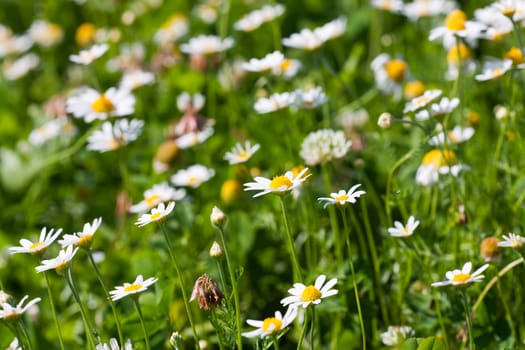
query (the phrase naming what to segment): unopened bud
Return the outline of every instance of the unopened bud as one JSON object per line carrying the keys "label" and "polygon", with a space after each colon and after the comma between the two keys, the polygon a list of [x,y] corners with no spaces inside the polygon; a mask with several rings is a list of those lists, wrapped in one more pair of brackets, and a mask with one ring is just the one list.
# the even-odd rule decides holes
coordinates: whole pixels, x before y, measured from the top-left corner
{"label": "unopened bud", "polygon": [[215,241],[214,241],[210,249],[209,253],[211,257],[216,258],[221,258],[223,255],[223,250],[221,246]]}
{"label": "unopened bud", "polygon": [[178,350],[182,349],[182,344],[183,340],[182,337],[179,332],[173,332],[171,336],[170,337],[169,342],[173,350]]}
{"label": "unopened bud", "polygon": [[218,228],[221,229],[223,228],[226,222],[226,215],[216,206],[214,206],[210,217],[211,223]]}
{"label": "unopened bud", "polygon": [[480,249],[480,253],[485,261],[490,262],[498,262],[501,257],[501,247],[498,246],[499,239],[495,237],[487,237],[481,242]]}
{"label": "unopened bud", "polygon": [[501,105],[498,105],[494,107],[494,113],[497,120],[502,120],[508,117],[509,116],[509,112],[507,108],[506,107]]}
{"label": "unopened bud", "polygon": [[378,124],[381,128],[386,129],[390,128],[392,124],[392,115],[389,113],[385,112],[380,115],[378,120]]}

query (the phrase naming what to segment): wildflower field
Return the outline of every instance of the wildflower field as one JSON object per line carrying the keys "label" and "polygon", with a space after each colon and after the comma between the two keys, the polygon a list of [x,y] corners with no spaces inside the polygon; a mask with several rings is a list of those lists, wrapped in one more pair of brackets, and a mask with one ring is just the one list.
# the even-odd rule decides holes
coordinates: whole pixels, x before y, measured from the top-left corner
{"label": "wildflower field", "polygon": [[33,1],[1,0],[0,11],[0,349],[136,349],[464,349],[525,349],[524,249],[525,143],[520,133],[525,127],[524,0],[472,1],[432,0],[289,0],[280,2],[259,0],[77,0]]}

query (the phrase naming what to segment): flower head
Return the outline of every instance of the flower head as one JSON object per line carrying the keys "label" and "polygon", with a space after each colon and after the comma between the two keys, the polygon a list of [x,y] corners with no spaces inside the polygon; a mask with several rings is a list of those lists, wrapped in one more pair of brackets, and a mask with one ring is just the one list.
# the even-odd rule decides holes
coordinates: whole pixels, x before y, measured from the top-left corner
{"label": "flower head", "polygon": [[329,197],[324,197],[318,198],[318,200],[325,203],[323,207],[324,208],[331,204],[335,204],[339,206],[343,206],[349,203],[356,203],[357,198],[358,198],[362,195],[366,194],[366,192],[362,190],[355,191],[357,188],[361,186],[361,184],[357,184],[350,188],[348,191],[342,190],[336,193],[331,193]]}
{"label": "flower head", "polygon": [[124,285],[115,287],[115,289],[109,292],[113,301],[121,299],[127,296],[139,293],[146,290],[150,286],[154,284],[158,279],[153,277],[144,280],[142,275],[138,275],[133,283],[124,283]]}
{"label": "flower head", "polygon": [[134,213],[143,213],[148,211],[155,207],[162,202],[166,202],[171,200],[176,201],[183,199],[186,195],[186,191],[183,189],[176,189],[170,186],[167,182],[162,182],[164,183],[154,185],[149,189],[144,192],[144,199],[140,202],[130,207],[129,212]]}
{"label": "flower head", "polygon": [[94,235],[98,229],[102,221],[101,217],[94,219],[93,224],[85,223],[83,227],[83,231],[72,234],[65,234],[59,242],[63,248],[69,246],[82,247],[87,248],[91,247],[92,239]]}
{"label": "flower head", "polygon": [[222,292],[219,288],[216,281],[208,276],[207,274],[204,274],[196,280],[190,299],[190,302],[196,299],[198,300],[199,307],[207,311],[212,307],[222,305],[222,299],[224,298],[224,294]]}
{"label": "flower head", "polygon": [[346,18],[338,18],[312,30],[308,29],[304,29],[297,33],[292,34],[290,37],[281,39],[284,46],[302,49],[310,51],[315,50],[322,46],[327,41],[341,36],[346,30]]}
{"label": "flower head", "polygon": [[235,164],[243,163],[250,159],[253,154],[259,150],[260,146],[259,144],[251,145],[250,141],[245,141],[244,147],[239,143],[236,144],[233,149],[225,154],[224,159],[228,161],[230,165]]}
{"label": "flower head", "polygon": [[241,333],[245,337],[251,338],[259,336],[262,338],[272,335],[275,335],[280,333],[289,325],[294,321],[297,315],[297,307],[289,307],[283,317],[280,311],[276,311],[273,317],[269,317],[262,320],[257,320],[249,319],[245,322],[251,326],[256,327],[253,331]]}
{"label": "flower head", "polygon": [[144,226],[152,222],[160,221],[162,220],[173,211],[175,205],[175,201],[170,201],[166,207],[162,201],[157,207],[152,209],[150,214],[142,214],[135,224],[140,227]]}
{"label": "flower head", "polygon": [[395,346],[399,344],[404,339],[415,334],[414,330],[409,326],[389,326],[386,332],[380,333],[381,340],[385,346]]}
{"label": "flower head", "polygon": [[305,91],[301,90],[295,90],[295,103],[297,107],[305,109],[312,109],[316,107],[325,103],[328,99],[321,87],[315,87]]}
{"label": "flower head", "polygon": [[465,166],[458,164],[455,153],[449,150],[443,150],[435,149],[426,153],[423,158],[421,164],[418,168],[416,174],[416,182],[424,186],[428,186],[438,181],[439,174],[451,174],[456,177]]}
{"label": "flower head", "polygon": [[108,120],[102,124],[102,130],[96,130],[89,136],[88,141],[87,149],[104,153],[102,152],[112,151],[122,147],[135,140],[139,137],[142,131],[144,124],[143,120],[131,119],[133,120],[123,119],[119,119],[112,125]]}
{"label": "flower head", "polygon": [[139,69],[140,70],[135,70],[130,72],[126,72],[123,76],[120,82],[120,87],[130,90],[133,90],[142,86],[151,84],[154,82],[155,78],[153,73],[144,71]]}
{"label": "flower head", "polygon": [[115,338],[111,338],[109,342],[109,346],[107,343],[101,343],[96,346],[96,350],[133,350],[133,347],[130,339],[127,340],[125,344],[121,347],[119,345],[116,339]]}
{"label": "flower head", "polygon": [[215,175],[215,171],[200,164],[196,164],[191,166],[186,169],[182,169],[178,171],[171,178],[171,182],[178,186],[186,186],[190,187],[195,188],[199,187],[202,183],[207,181],[211,179]]}
{"label": "flower head", "polygon": [[499,244],[496,244],[500,247],[510,247],[516,249],[521,248],[524,244],[525,246],[525,237],[512,233],[508,233],[507,235],[503,235],[503,241],[497,243]]}
{"label": "flower head", "polygon": [[21,315],[25,313],[30,307],[37,303],[41,301],[41,298],[36,298],[30,301],[24,306],[23,305],[29,295],[25,295],[16,306],[14,306],[6,302],[0,303],[0,318],[6,321],[11,320],[15,320],[21,317]]}
{"label": "flower head", "polygon": [[110,47],[106,44],[101,44],[95,45],[86,50],[82,50],[76,55],[70,55],[69,58],[72,62],[85,65],[89,65],[95,60],[103,55]]}
{"label": "flower head", "polygon": [[49,22],[42,20],[37,20],[33,22],[28,30],[28,34],[31,39],[36,43],[44,47],[50,47],[57,44],[62,40],[64,32],[62,28],[58,24]]}
{"label": "flower head", "polygon": [[502,60],[492,60],[485,63],[482,73],[475,76],[476,81],[484,81],[491,80],[499,78],[512,68],[513,64],[512,60],[508,59]]}
{"label": "flower head", "polygon": [[266,98],[260,98],[254,103],[254,108],[257,113],[262,114],[273,112],[291,106],[295,101],[295,94],[290,92],[284,92],[282,93],[275,93]]}
{"label": "flower head", "polygon": [[40,273],[41,272],[54,269],[57,273],[61,273],[69,266],[71,261],[77,252],[79,247],[74,248],[72,244],[61,250],[56,258],[45,260],[42,261],[40,266],[35,267],[35,270]]}
{"label": "flower head", "polygon": [[301,145],[300,155],[305,161],[306,165],[316,165],[321,163],[325,163],[332,160],[344,157],[349,150],[352,144],[351,140],[347,140],[343,131],[337,131],[330,129],[322,129],[309,133]]}
{"label": "flower head", "polygon": [[472,266],[472,262],[468,262],[464,264],[461,270],[457,269],[450,271],[448,271],[445,275],[448,280],[432,283],[432,286],[436,287],[440,286],[451,285],[457,286],[458,285],[464,285],[473,282],[479,282],[485,277],[481,273],[486,270],[489,266],[489,264],[486,264],[479,268],[471,274]]}
{"label": "flower head", "polygon": [[373,72],[375,81],[378,89],[387,94],[394,94],[399,98],[401,94],[401,85],[405,80],[408,74],[408,66],[405,60],[398,58],[392,58],[389,54],[383,53],[374,58],[374,59],[371,63],[371,67]]}
{"label": "flower head", "polygon": [[291,171],[287,171],[284,175],[276,176],[272,179],[261,177],[254,177],[255,182],[244,183],[245,191],[253,191],[251,190],[262,191],[252,196],[255,198],[270,193],[274,193],[280,195],[286,194],[303,183],[312,173],[308,173],[308,168],[305,168],[296,175]]}
{"label": "flower head", "polygon": [[2,70],[4,75],[7,80],[17,80],[22,78],[39,65],[40,61],[39,56],[33,53],[28,53],[18,58],[5,60],[2,65]]}
{"label": "flower head", "polygon": [[389,228],[388,231],[392,237],[407,237],[411,235],[412,235],[415,230],[419,225],[419,220],[415,220],[414,216],[410,216],[408,220],[406,225],[403,225],[401,222],[397,221],[394,222],[394,227]]}
{"label": "flower head", "polygon": [[334,278],[325,283],[326,277],[324,274],[318,276],[313,285],[307,286],[301,283],[295,283],[293,288],[289,289],[288,292],[292,295],[282,299],[280,303],[284,306],[296,307],[301,306],[305,308],[311,304],[316,305],[320,303],[325,298],[337,294],[339,291],[331,288],[338,282],[337,278]]}
{"label": "flower head", "polygon": [[216,36],[212,35],[200,35],[190,39],[189,42],[180,46],[181,51],[188,54],[199,55],[211,55],[217,53],[222,52],[229,49],[233,46],[234,42],[233,38],[226,38],[222,39]]}
{"label": "flower head", "polygon": [[[447,139],[449,143],[455,144],[467,141],[474,135],[475,131],[473,127],[467,127],[463,128],[459,126],[455,126],[447,135]],[[446,133],[442,132],[437,135],[430,138],[429,143],[430,145],[437,146],[441,145],[445,143],[445,134]]]}
{"label": "flower head", "polygon": [[281,4],[277,4],[275,5],[266,5],[260,9],[255,10],[250,12],[234,23],[234,28],[239,31],[250,32],[255,30],[265,23],[270,21],[284,13],[285,7]]}
{"label": "flower head", "polygon": [[43,252],[47,247],[55,241],[62,232],[61,228],[54,232],[54,228],[48,231],[46,227],[41,230],[40,236],[38,241],[34,242],[30,241],[26,239],[22,239],[19,241],[21,246],[19,247],[10,247],[9,250],[10,254],[23,253],[28,253],[35,254]]}
{"label": "flower head", "polygon": [[413,112],[423,108],[442,94],[442,90],[428,90],[423,93],[423,95],[414,98],[407,103],[404,108],[403,113]]}

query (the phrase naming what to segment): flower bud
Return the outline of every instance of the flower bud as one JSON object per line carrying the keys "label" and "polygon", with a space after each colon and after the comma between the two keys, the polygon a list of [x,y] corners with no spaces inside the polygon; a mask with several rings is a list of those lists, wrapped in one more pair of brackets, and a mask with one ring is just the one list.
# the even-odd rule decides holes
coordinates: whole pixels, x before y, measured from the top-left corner
{"label": "flower bud", "polygon": [[181,334],[178,332],[173,332],[171,336],[170,337],[169,342],[173,350],[179,350],[183,348],[182,346],[183,340]]}
{"label": "flower bud", "polygon": [[223,255],[223,250],[221,246],[215,241],[214,241],[209,251],[210,256],[213,258],[221,258]]}
{"label": "flower bud", "polygon": [[499,239],[495,237],[487,237],[481,242],[480,249],[480,253],[485,261],[490,262],[498,262],[501,257],[501,247],[498,246]]}
{"label": "flower bud", "polygon": [[194,299],[198,299],[198,303],[200,308],[206,311],[215,306],[221,306],[224,295],[218,287],[217,282],[206,274],[204,274],[198,278],[195,283],[190,300],[191,303]]}
{"label": "flower bud", "polygon": [[217,206],[213,206],[212,212],[210,218],[212,224],[219,229],[223,229],[226,222],[226,216]]}
{"label": "flower bud", "polygon": [[392,115],[389,113],[385,112],[380,115],[378,120],[378,124],[381,128],[386,129],[390,128],[392,124]]}

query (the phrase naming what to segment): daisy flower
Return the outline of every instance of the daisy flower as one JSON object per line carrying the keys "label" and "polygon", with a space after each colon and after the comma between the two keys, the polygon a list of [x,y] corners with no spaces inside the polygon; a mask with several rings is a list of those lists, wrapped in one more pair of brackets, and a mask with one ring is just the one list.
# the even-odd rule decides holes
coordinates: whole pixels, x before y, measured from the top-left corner
{"label": "daisy flower", "polygon": [[437,282],[432,283],[432,287],[436,287],[448,285],[454,285],[454,286],[467,284],[473,282],[479,282],[485,277],[481,273],[486,270],[489,266],[489,264],[485,264],[472,273],[471,274],[472,266],[472,262],[468,262],[464,264],[461,270],[457,269],[450,271],[448,271],[445,275],[448,280]]}
{"label": "daisy flower", "polygon": [[254,72],[271,72],[275,75],[279,75],[283,74],[287,77],[295,75],[295,74],[300,67],[300,63],[296,60],[288,59],[279,51],[275,51],[266,55],[262,59],[252,58],[247,62],[242,62],[242,68],[247,71]]}
{"label": "daisy flower", "polygon": [[295,96],[295,104],[300,108],[308,109],[312,109],[320,105],[325,103],[328,99],[321,87],[316,87],[305,91],[297,90],[294,92]]}
{"label": "daisy flower", "polygon": [[408,65],[403,59],[397,58],[392,58],[389,54],[383,53],[372,59],[371,66],[374,75],[374,79],[379,90],[387,94],[393,94],[397,97],[401,97],[401,85],[408,75]]}
{"label": "daisy flower", "polygon": [[384,345],[389,346],[395,346],[399,344],[408,337],[414,336],[415,332],[410,326],[389,326],[386,332],[380,333],[380,338]]}
{"label": "daisy flower", "polygon": [[94,89],[85,87],[76,90],[73,96],[69,97],[66,102],[66,108],[67,112],[72,114],[77,118],[84,118],[85,122],[89,123],[97,119],[104,120],[110,117],[118,117],[128,115],[134,113],[135,98],[128,89],[111,87],[105,93],[100,93]]}
{"label": "daisy flower", "polygon": [[454,1],[446,0],[415,0],[411,2],[405,3],[402,10],[402,14],[412,21],[416,21],[420,18],[434,16],[440,14],[446,14],[450,12],[455,9],[457,5]]}
{"label": "daisy flower", "polygon": [[228,50],[232,47],[234,43],[233,39],[229,37],[222,39],[217,36],[211,35],[200,35],[190,39],[188,43],[182,44],[180,47],[181,51],[187,54],[196,55],[210,55]]}
{"label": "daisy flower", "polygon": [[18,55],[27,51],[33,46],[33,42],[28,35],[12,35],[11,30],[1,24],[0,29],[0,58],[2,58],[11,55]]}
{"label": "daisy flower", "polygon": [[186,132],[182,135],[176,138],[175,141],[176,145],[181,149],[186,149],[202,143],[214,134],[214,128],[210,126],[204,126],[202,130],[198,130],[194,131]]}
{"label": "daisy flower", "polygon": [[255,111],[260,114],[264,114],[276,111],[291,106],[295,101],[295,94],[288,92],[284,92],[282,93],[275,93],[271,95],[267,98],[260,98],[255,102],[254,107]]}
{"label": "daisy flower", "polygon": [[172,183],[178,186],[185,186],[195,188],[199,187],[202,183],[207,181],[211,179],[215,174],[214,170],[203,165],[197,164],[191,166],[186,169],[182,169],[178,171],[171,178]]}
{"label": "daisy flower", "polygon": [[458,164],[454,152],[447,150],[442,151],[442,150],[435,149],[426,153],[416,173],[416,182],[423,186],[428,186],[438,181],[439,174],[451,174],[456,177],[465,166]]}
{"label": "daisy flower", "polygon": [[133,70],[135,71],[125,73],[120,83],[120,87],[130,90],[134,90],[135,89],[146,85],[150,85],[154,82],[155,78],[153,73],[140,70]]}
{"label": "daisy flower", "polygon": [[390,11],[388,12],[398,13],[402,11],[404,4],[402,0],[372,0],[371,3],[372,6],[381,10]]}
{"label": "daisy flower", "polygon": [[27,253],[36,254],[42,252],[51,244],[55,241],[62,232],[61,228],[54,232],[54,228],[48,231],[45,226],[41,231],[40,236],[38,241],[34,242],[30,241],[26,239],[22,239],[19,241],[21,246],[19,247],[10,247],[9,250],[10,254],[23,253]]}
{"label": "daisy flower", "polygon": [[162,182],[164,183],[154,185],[149,189],[144,192],[144,200],[134,205],[129,208],[129,212],[134,213],[142,213],[146,212],[150,210],[162,202],[171,201],[171,200],[176,201],[183,199],[186,195],[186,191],[183,189],[176,189],[170,186],[167,182]]}
{"label": "daisy flower", "polygon": [[420,223],[419,220],[415,220],[414,216],[410,216],[408,220],[406,225],[403,225],[401,222],[397,221],[394,222],[394,227],[388,228],[388,230],[389,234],[393,237],[407,237],[413,234],[413,233]]}
{"label": "daisy flower", "polygon": [[253,154],[259,150],[260,146],[259,144],[251,145],[250,141],[246,141],[243,148],[243,146],[241,143],[237,143],[233,148],[233,149],[225,154],[224,159],[228,161],[230,165],[235,164],[243,163],[250,159],[253,155]]}
{"label": "daisy flower", "polygon": [[367,193],[365,191],[361,190],[356,191],[357,188],[361,186],[361,184],[357,184],[350,188],[348,191],[342,190],[336,193],[331,193],[329,197],[322,197],[317,199],[321,202],[325,201],[324,208],[331,204],[335,204],[341,206],[347,205],[349,203],[356,203],[357,198]]}
{"label": "daisy flower", "polygon": [[459,72],[459,67],[461,67],[462,74],[469,74],[473,73],[476,69],[476,64],[472,57],[471,51],[468,46],[463,43],[458,44],[460,45],[455,44],[448,50],[447,55],[448,69],[446,73],[446,78],[449,80],[456,80]]}
{"label": "daisy flower", "polygon": [[432,103],[428,109],[421,110],[415,113],[415,118],[418,120],[426,120],[432,117],[440,117],[450,113],[458,106],[460,102],[459,98],[453,98],[443,97],[440,101],[436,103]]}
{"label": "daisy flower", "polygon": [[509,59],[503,60],[493,60],[485,63],[482,73],[475,76],[476,81],[484,81],[496,79],[504,75],[508,71],[512,68],[513,61]]}
{"label": "daisy flower", "polygon": [[489,5],[488,7],[476,9],[474,12],[474,16],[477,21],[482,23],[487,26],[486,30],[481,33],[481,38],[487,40],[495,41],[501,39],[513,31],[513,26],[512,22],[509,18],[493,7]]}
{"label": "daisy flower", "polygon": [[79,247],[75,248],[71,245],[66,248],[59,251],[59,255],[55,258],[47,260],[43,260],[40,266],[35,267],[35,269],[38,273],[49,270],[53,270],[53,269],[57,271],[57,273],[61,273],[64,269],[68,267],[71,261],[77,252]]}
{"label": "daisy flower", "polygon": [[525,244],[525,238],[519,235],[512,233],[508,233],[507,235],[503,235],[504,240],[497,243],[498,247],[510,247],[515,249],[520,248]]}
{"label": "daisy flower", "polygon": [[[473,136],[475,132],[474,128],[470,127],[466,127],[464,128],[460,126],[455,126],[447,135],[447,141],[453,144],[464,142],[468,140]],[[441,145],[445,143],[445,134],[446,133],[442,132],[437,135],[430,138],[429,140],[429,144],[435,146]]]}
{"label": "daisy flower", "polygon": [[307,165],[315,165],[344,157],[350,149],[352,142],[346,139],[346,137],[343,131],[337,131],[330,129],[321,129],[308,134],[301,145],[300,155],[304,160]]}
{"label": "daisy flower", "polygon": [[513,67],[520,69],[521,69],[525,68],[524,59],[524,50],[516,47],[513,47],[507,51],[504,55],[504,59],[511,60],[512,62]]}
{"label": "daisy flower", "polygon": [[180,13],[176,13],[169,17],[161,26],[154,35],[154,40],[158,43],[163,46],[171,43],[177,40],[187,34],[189,30],[189,23],[188,19],[184,14]]}
{"label": "daisy flower", "polygon": [[24,306],[23,305],[26,300],[29,296],[25,295],[16,306],[14,306],[6,302],[0,303],[0,319],[7,321],[10,320],[14,320],[19,318],[32,306],[41,301],[41,298],[36,298],[30,301]]}
{"label": "daisy flower", "polygon": [[331,288],[338,282],[337,278],[330,279],[325,285],[326,276],[322,274],[316,278],[314,285],[305,286],[303,283],[295,283],[293,288],[289,289],[288,292],[292,295],[282,299],[280,303],[284,306],[297,307],[301,306],[306,309],[310,304],[317,305],[325,298],[337,294],[339,291]]}
{"label": "daisy flower", "polygon": [[92,135],[89,136],[88,141],[87,149],[104,153],[102,152],[112,151],[122,147],[137,139],[141,133],[144,125],[144,122],[140,120],[134,119],[130,121],[126,119],[119,119],[113,124],[107,121],[102,124],[102,130],[94,131]]}
{"label": "daisy flower", "polygon": [[83,232],[77,232],[73,234],[65,234],[62,239],[58,243],[64,248],[68,246],[80,247],[89,248],[92,242],[92,238],[98,229],[102,221],[101,217],[94,219],[92,224],[90,223],[85,223],[83,227]]}
{"label": "daisy flower", "polygon": [[121,299],[129,295],[131,295],[145,291],[150,286],[157,282],[157,278],[152,277],[144,280],[142,275],[138,275],[133,283],[124,283],[124,285],[115,287],[115,289],[109,292],[113,301]]}
{"label": "daisy flower", "polygon": [[260,336],[262,338],[273,335],[276,335],[283,331],[284,329],[294,321],[297,315],[297,307],[289,307],[283,317],[280,311],[276,311],[273,317],[269,317],[262,320],[257,320],[249,319],[245,322],[249,325],[258,328],[252,331],[242,333],[243,337],[252,338]]}
{"label": "daisy flower", "polygon": [[234,23],[234,28],[239,31],[250,32],[255,30],[263,24],[272,20],[277,17],[281,16],[285,12],[285,7],[281,4],[277,4],[275,5],[266,5],[260,9],[255,10],[250,12]]}
{"label": "daisy flower", "polygon": [[50,47],[55,45],[59,43],[62,39],[64,33],[62,29],[59,25],[55,23],[51,23],[43,20],[37,20],[33,22],[28,30],[28,36],[36,43],[44,47]]}
{"label": "daisy flower", "polygon": [[490,5],[492,8],[505,16],[511,19],[515,22],[519,22],[525,19],[525,3],[520,0],[498,0]]}
{"label": "daisy flower", "polygon": [[155,208],[151,209],[151,214],[142,214],[135,224],[140,227],[144,226],[152,222],[160,221],[166,218],[166,216],[170,214],[173,210],[175,205],[175,201],[170,201],[167,206],[162,202]]}
{"label": "daisy flower", "polygon": [[7,80],[17,80],[22,78],[39,65],[40,61],[39,56],[33,53],[29,53],[19,58],[14,60],[6,60],[2,65],[2,70],[4,75]]}
{"label": "daisy flower", "polygon": [[[70,136],[76,133],[76,130],[67,117],[58,117],[48,121],[44,124],[37,128],[33,129],[29,135],[28,139],[30,144],[34,146],[41,146],[49,141],[62,135]],[[67,134],[66,130],[69,128],[71,128]]]}
{"label": "daisy flower", "polygon": [[128,339],[124,345],[124,346],[120,347],[116,339],[115,338],[111,338],[109,342],[109,346],[107,343],[103,343],[97,344],[96,349],[97,350],[133,350],[132,344],[130,339]]}
{"label": "daisy flower", "polygon": [[254,177],[255,182],[244,183],[245,188],[244,191],[263,191],[253,195],[254,198],[270,193],[274,193],[280,195],[286,194],[303,183],[312,173],[308,173],[308,168],[304,168],[296,175],[291,171],[287,171],[284,175],[276,176],[271,180],[263,177]]}
{"label": "daisy flower", "polygon": [[292,34],[290,37],[281,39],[284,46],[302,49],[310,51],[315,50],[322,46],[326,41],[331,40],[340,36],[346,31],[346,18],[339,18],[334,20],[312,30],[308,29],[304,29],[297,33]]}
{"label": "daisy flower", "polygon": [[462,38],[471,45],[475,45],[478,38],[480,38],[481,34],[486,28],[485,24],[473,21],[468,21],[465,13],[459,9],[455,9],[446,16],[444,25],[436,28],[432,29],[429,36],[429,40],[432,41],[442,37],[445,48],[449,48],[456,44],[456,38],[458,37]]}
{"label": "daisy flower", "polygon": [[96,44],[86,50],[81,50],[78,54],[69,56],[70,61],[78,64],[87,65],[91,64],[95,60],[103,55],[110,47],[106,44]]}
{"label": "daisy flower", "polygon": [[413,112],[425,107],[431,102],[437,98],[442,95],[442,91],[437,89],[432,90],[428,90],[423,93],[423,95],[414,98],[407,103],[404,108],[403,113]]}

